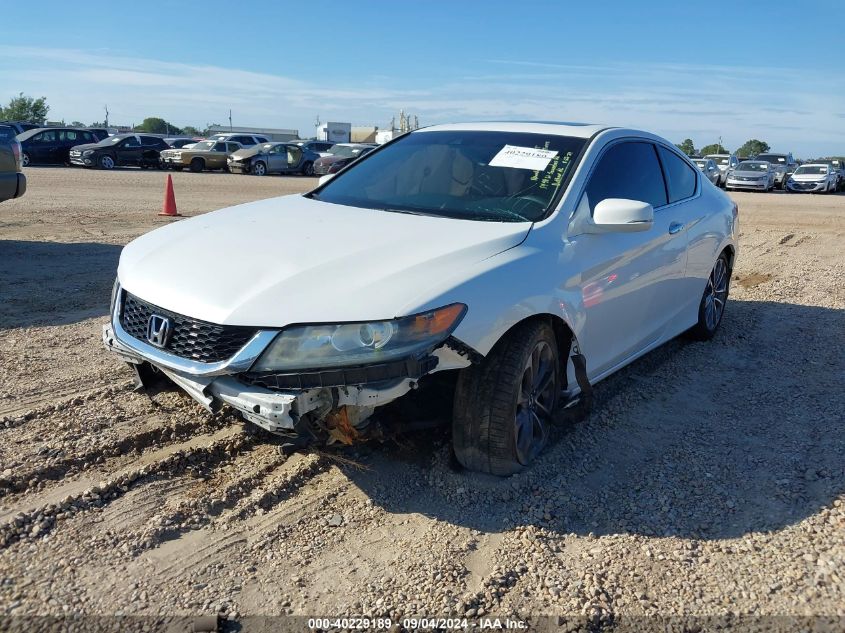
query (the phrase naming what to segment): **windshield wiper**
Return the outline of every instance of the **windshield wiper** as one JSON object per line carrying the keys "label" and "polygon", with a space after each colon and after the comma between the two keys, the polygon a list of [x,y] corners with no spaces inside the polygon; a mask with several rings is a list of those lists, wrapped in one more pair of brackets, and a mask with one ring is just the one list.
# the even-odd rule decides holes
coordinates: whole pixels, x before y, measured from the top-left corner
{"label": "windshield wiper", "polygon": [[477,219],[487,221],[506,221],[506,218],[521,222],[531,222],[531,220],[514,212],[507,210],[484,210],[480,211],[473,211],[472,219]]}

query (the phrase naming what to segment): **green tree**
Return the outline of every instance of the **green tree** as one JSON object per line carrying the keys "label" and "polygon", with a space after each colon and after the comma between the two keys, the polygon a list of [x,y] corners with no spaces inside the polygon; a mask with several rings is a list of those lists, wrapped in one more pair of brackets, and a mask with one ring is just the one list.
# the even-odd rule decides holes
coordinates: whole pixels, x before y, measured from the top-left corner
{"label": "green tree", "polygon": [[0,107],[0,120],[25,121],[41,125],[45,123],[49,109],[45,97],[35,98],[26,96],[21,92],[18,96],[11,99],[8,106],[4,108]]}
{"label": "green tree", "polygon": [[704,156],[711,154],[726,154],[730,153],[725,147],[717,143],[704,146],[700,150],[701,155]]}
{"label": "green tree", "polygon": [[696,152],[693,141],[688,138],[681,143],[676,145],[682,152],[689,156],[695,154]]}
{"label": "green tree", "polygon": [[770,145],[766,142],[755,139],[747,140],[737,151],[737,155],[744,157],[752,157],[762,153],[768,152],[770,149]]}
{"label": "green tree", "polygon": [[189,125],[182,128],[182,134],[189,136],[202,136],[201,131],[194,127]]}
{"label": "green tree", "polygon": [[155,117],[149,117],[144,119],[142,123],[135,128],[137,131],[160,134],[182,134],[182,130],[176,126],[168,122],[161,118]]}

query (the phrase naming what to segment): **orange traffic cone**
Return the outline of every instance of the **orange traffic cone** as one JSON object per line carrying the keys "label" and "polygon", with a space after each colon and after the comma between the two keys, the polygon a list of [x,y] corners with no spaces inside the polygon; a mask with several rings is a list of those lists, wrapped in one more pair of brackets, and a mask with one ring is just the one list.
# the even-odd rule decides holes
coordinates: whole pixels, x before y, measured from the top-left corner
{"label": "orange traffic cone", "polygon": [[160,216],[181,217],[181,215],[177,211],[173,186],[172,181],[172,176],[168,173],[166,183],[165,192],[162,210],[158,215]]}

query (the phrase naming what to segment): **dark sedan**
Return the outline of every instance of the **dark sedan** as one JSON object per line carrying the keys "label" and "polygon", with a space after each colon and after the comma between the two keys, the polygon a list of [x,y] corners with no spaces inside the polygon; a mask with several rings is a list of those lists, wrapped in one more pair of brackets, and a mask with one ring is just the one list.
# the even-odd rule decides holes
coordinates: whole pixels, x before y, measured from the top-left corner
{"label": "dark sedan", "polygon": [[78,145],[72,148],[69,155],[71,164],[80,166],[107,169],[111,169],[117,166],[138,166],[142,168],[153,167],[160,168],[160,152],[170,148],[162,138],[141,134],[120,134],[108,138],[98,143]]}
{"label": "dark sedan", "polygon": [[361,156],[375,149],[376,145],[344,143],[335,145],[330,149],[331,155],[322,157],[314,162],[313,174],[319,176],[336,173],[349,163]]}
{"label": "dark sedan", "polygon": [[22,147],[22,163],[24,167],[31,165],[56,164],[66,164],[70,162],[69,153],[72,147],[86,143],[90,144],[99,142],[103,138],[94,131],[85,129],[52,127],[50,128],[37,128],[23,132],[16,137]]}

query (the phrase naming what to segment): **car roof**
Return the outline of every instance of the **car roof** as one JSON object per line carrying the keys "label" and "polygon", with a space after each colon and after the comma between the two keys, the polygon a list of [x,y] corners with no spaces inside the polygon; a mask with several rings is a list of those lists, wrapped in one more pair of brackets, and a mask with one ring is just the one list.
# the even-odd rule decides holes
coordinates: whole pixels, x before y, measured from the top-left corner
{"label": "car roof", "polygon": [[504,132],[541,133],[580,138],[589,138],[598,133],[609,128],[607,125],[571,122],[532,121],[486,121],[435,125],[417,130],[414,132],[449,131],[481,131]]}

